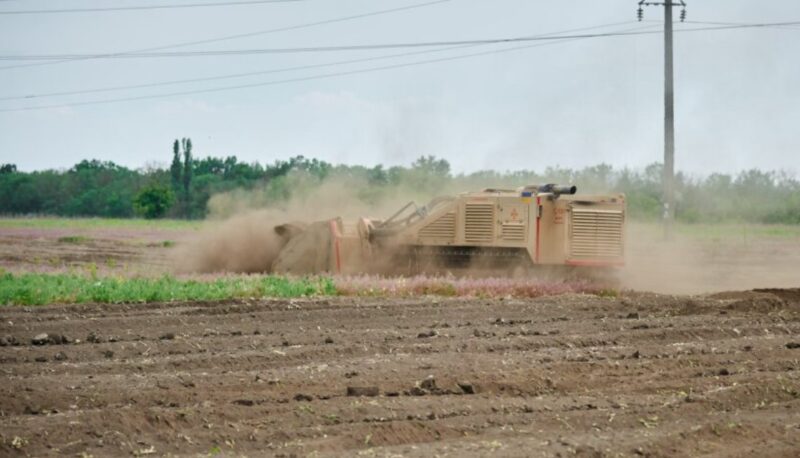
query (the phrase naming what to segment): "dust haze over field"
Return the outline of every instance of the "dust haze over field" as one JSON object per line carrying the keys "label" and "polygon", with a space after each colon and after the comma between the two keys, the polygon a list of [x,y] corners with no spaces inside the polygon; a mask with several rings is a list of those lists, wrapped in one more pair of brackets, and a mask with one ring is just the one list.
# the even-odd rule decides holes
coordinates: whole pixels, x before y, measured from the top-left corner
{"label": "dust haze over field", "polygon": [[[713,226],[687,227],[688,232],[694,230],[696,234],[678,231],[670,241],[664,241],[661,228],[634,222],[628,225],[626,265],[621,272],[621,279],[624,287],[642,291],[676,294],[694,294],[721,291],[771,287],[796,287],[800,279],[800,240],[796,237],[765,237],[758,227],[743,225],[727,234],[715,235]],[[703,231],[709,231],[709,235],[703,235]]]}
{"label": "dust haze over field", "polygon": [[[340,217],[346,223],[353,223],[360,217],[384,219],[411,200],[422,206],[435,195],[414,188],[413,183],[401,182],[391,188],[372,193],[372,189],[364,180],[338,176],[313,182],[303,173],[290,174],[288,185],[292,196],[284,202],[274,203],[264,189],[235,190],[215,195],[209,200],[209,220],[200,232],[175,249],[175,265],[179,272],[269,272],[285,241],[273,228],[288,223],[308,223]],[[713,227],[700,225],[695,228],[697,234],[678,231],[671,241],[665,241],[660,228],[628,220],[626,228],[626,266],[618,271],[619,286],[631,289],[676,294],[690,294],[758,287],[795,287],[797,280],[796,266],[800,264],[800,241],[793,237],[765,238],[759,236],[758,230],[746,225],[723,235],[715,235]],[[440,190],[440,194],[455,194],[468,189],[457,189],[455,184],[449,183]],[[462,270],[455,274],[486,276],[486,270],[477,265],[474,271]],[[497,183],[485,182],[479,188],[492,185],[499,187]],[[496,275],[513,275],[511,271]]]}

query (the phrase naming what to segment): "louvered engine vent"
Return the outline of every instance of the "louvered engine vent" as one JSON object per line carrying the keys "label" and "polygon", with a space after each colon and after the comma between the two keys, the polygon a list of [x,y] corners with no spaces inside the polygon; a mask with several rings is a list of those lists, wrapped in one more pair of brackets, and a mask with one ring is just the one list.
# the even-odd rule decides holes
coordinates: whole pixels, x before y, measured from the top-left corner
{"label": "louvered engine vent", "polygon": [[614,210],[596,210],[572,208],[571,217],[571,231],[570,235],[571,257],[583,259],[600,259],[619,258],[623,256],[623,231],[624,215],[622,211]]}
{"label": "louvered engine vent", "polygon": [[522,224],[512,224],[506,223],[502,225],[502,239],[508,241],[525,241],[525,226]]}
{"label": "louvered engine vent", "polygon": [[455,212],[449,212],[425,226],[420,230],[419,235],[420,238],[428,240],[446,241],[454,241],[455,237],[456,219]]}
{"label": "louvered engine vent", "polygon": [[467,203],[465,207],[465,241],[469,243],[473,243],[492,242],[494,238],[494,209],[495,207],[493,203]]}

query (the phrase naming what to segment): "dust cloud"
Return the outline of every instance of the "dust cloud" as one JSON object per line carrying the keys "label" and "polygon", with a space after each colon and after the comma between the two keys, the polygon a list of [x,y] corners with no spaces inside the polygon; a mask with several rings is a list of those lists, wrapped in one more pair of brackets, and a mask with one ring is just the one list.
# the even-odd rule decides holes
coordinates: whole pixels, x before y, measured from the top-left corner
{"label": "dust cloud", "polygon": [[664,241],[661,226],[654,224],[629,223],[627,229],[627,248],[626,265],[620,274],[623,288],[669,294],[697,294],[758,288],[783,288],[800,286],[800,242],[797,238],[781,236],[766,236],[754,226],[688,226],[682,231],[676,231],[671,241]]}
{"label": "dust cloud", "polygon": [[[349,177],[335,177],[316,182],[306,174],[293,172],[287,176],[283,188],[292,192],[288,201],[270,189],[234,190],[212,196],[208,203],[209,216],[200,232],[173,250],[173,264],[177,273],[201,273],[224,272],[257,273],[273,271],[273,266],[299,265],[310,266],[326,265],[312,247],[292,245],[289,251],[296,253],[297,261],[293,262],[279,258],[279,252],[286,246],[294,231],[307,224],[318,232],[318,237],[309,237],[309,241],[327,236],[328,226],[313,223],[339,218],[349,223],[360,217],[384,218],[410,201],[427,202],[427,197],[404,184],[375,191],[361,179]],[[289,233],[279,234],[274,228],[291,222]],[[298,262],[304,257],[317,257],[304,262]],[[365,190],[370,190],[371,194],[364,194]]]}
{"label": "dust cloud", "polygon": [[262,211],[251,211],[235,216],[218,224],[207,225],[196,237],[177,247],[174,253],[174,262],[177,271],[181,273],[196,272],[200,273],[221,272],[233,272],[252,273],[269,271],[272,263],[283,246],[282,238],[273,230],[277,220],[277,215],[263,209]]}

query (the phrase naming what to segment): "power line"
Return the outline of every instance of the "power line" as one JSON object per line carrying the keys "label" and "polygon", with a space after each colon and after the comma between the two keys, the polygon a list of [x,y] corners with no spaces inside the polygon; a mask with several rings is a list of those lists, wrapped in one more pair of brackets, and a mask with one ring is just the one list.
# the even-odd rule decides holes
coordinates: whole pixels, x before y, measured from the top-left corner
{"label": "power line", "polygon": [[400,12],[448,2],[451,0],[434,0],[420,3],[393,8],[373,11],[354,15],[344,16],[312,22],[236,34],[206,39],[168,44],[135,50],[103,54],[98,57],[94,57],[79,59],[71,59],[23,64],[0,67],[0,70],[47,65],[52,65],[80,60],[90,60],[121,55],[170,49],[218,42],[296,30],[302,29],[382,15]]}
{"label": "power line", "polygon": [[[54,92],[39,94],[32,94],[20,96],[12,96],[0,97],[0,101],[29,99],[116,91],[147,88],[171,85],[239,78],[301,70],[374,61],[432,53],[436,53],[480,45],[471,44],[454,46],[430,50],[431,49],[355,59],[343,60],[325,63],[312,64],[249,72],[220,75],[205,77],[164,81],[131,85],[115,86],[91,89]],[[538,36],[556,35],[575,32],[611,27],[631,23],[628,21],[613,23],[547,33]]]}
{"label": "power line", "polygon": [[[287,79],[245,84],[184,91],[179,91],[148,95],[96,100],[64,104],[57,104],[0,109],[0,112],[14,112],[104,104],[164,98],[177,96],[219,92],[242,89],[275,85],[314,80],[366,73],[370,73],[427,64],[465,59],[480,56],[505,53],[530,48],[550,45],[599,36],[622,36],[641,35],[652,32],[618,32],[613,34],[591,35],[559,35],[556,41],[543,42],[496,50],[492,50],[446,57],[431,59],[352,70],[319,74]],[[724,26],[709,28],[683,29],[684,31],[721,30],[738,29],[773,25],[778,23],[766,23],[732,26]],[[800,22],[780,23],[782,25],[800,23]]]}
{"label": "power line", "polygon": [[[729,25],[727,26],[736,25],[745,25],[748,23],[736,22],[727,22],[705,21],[700,21],[686,20],[682,22],[689,24],[710,25]],[[787,25],[781,25],[775,26],[779,28],[783,27],[795,29],[797,25],[795,24],[789,24]]]}
{"label": "power line", "polygon": [[307,0],[236,0],[234,1],[202,3],[176,4],[142,5],[136,6],[112,7],[79,8],[36,10],[20,10],[0,11],[0,15],[21,15],[44,14],[79,13],[102,12],[128,11],[170,9],[209,7],[252,5],[259,4],[282,3],[290,3],[303,1]]}
{"label": "power line", "polygon": [[[389,49],[431,47],[488,44],[503,44],[521,42],[558,40],[569,38],[594,38],[659,34],[661,31],[635,31],[631,32],[610,32],[586,34],[547,36],[532,36],[505,38],[466,40],[421,42],[391,43],[359,45],[328,46],[284,48],[241,49],[237,50],[154,52],[131,53],[110,55],[106,54],[69,54],[47,55],[0,55],[0,60],[38,60],[71,59],[130,58],[146,58],[216,56],[267,54],[282,54],[357,51]],[[751,28],[760,28],[791,25],[799,25],[800,21],[791,22],[767,23],[702,27],[688,29],[675,30],[680,33]]]}
{"label": "power line", "polygon": [[[359,74],[376,72],[428,64],[458,60],[481,56],[504,53],[531,48],[558,44],[587,38],[589,37],[573,37],[569,38],[563,38],[559,41],[553,41],[530,44],[503,49],[478,52],[453,56],[431,59],[352,70],[319,74],[301,77],[255,83],[236,85],[184,91],[109,99],[94,100],[67,104],[59,104],[0,109],[0,113],[5,112],[14,112],[93,105],[164,98],[177,96],[219,92],[258,87],[268,86],[323,79]],[[651,28],[651,25],[644,28]]]}

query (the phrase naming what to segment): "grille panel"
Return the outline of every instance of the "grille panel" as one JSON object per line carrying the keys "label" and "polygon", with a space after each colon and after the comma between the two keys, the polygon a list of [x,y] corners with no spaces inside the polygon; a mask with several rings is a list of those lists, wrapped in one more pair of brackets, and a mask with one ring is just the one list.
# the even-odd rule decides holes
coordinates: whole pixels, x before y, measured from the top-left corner
{"label": "grille panel", "polygon": [[456,221],[455,212],[449,212],[421,229],[419,233],[420,238],[425,239],[429,239],[454,241],[455,237]]}
{"label": "grille panel", "polygon": [[571,216],[570,251],[571,258],[586,259],[600,259],[619,258],[623,256],[623,231],[624,215],[622,211],[614,210],[598,210],[580,209],[572,207]]}
{"label": "grille panel", "polygon": [[491,203],[467,203],[465,207],[465,241],[469,243],[481,243],[492,242],[494,238],[494,210],[495,206]]}
{"label": "grille panel", "polygon": [[502,230],[501,235],[503,240],[510,241],[525,241],[525,226],[521,224],[502,224]]}

